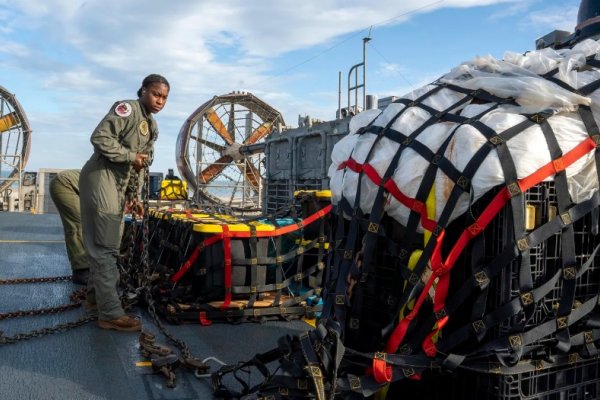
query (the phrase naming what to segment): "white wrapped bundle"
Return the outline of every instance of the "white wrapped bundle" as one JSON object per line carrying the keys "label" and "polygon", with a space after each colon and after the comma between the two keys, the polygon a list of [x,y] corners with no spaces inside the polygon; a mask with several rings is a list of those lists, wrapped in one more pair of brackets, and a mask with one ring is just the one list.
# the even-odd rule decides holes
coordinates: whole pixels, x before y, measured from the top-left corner
{"label": "white wrapped bundle", "polygon": [[[596,122],[600,122],[600,89],[587,96],[576,94],[540,76],[556,68],[558,72],[553,76],[577,89],[600,78],[600,71],[592,69],[577,70],[585,65],[586,57],[595,55],[599,59],[600,45],[592,40],[585,40],[572,49],[560,50],[545,49],[524,54],[507,53],[504,60],[497,60],[491,57],[481,57],[457,67],[440,79],[439,83],[447,83],[471,90],[482,89],[498,97],[515,99],[516,105],[503,105],[484,113],[479,120],[499,134],[527,119],[522,115],[543,112],[552,114],[548,121],[564,154],[589,137],[577,111],[580,105],[591,106]],[[370,164],[380,176],[384,175],[400,146],[397,142],[384,137],[376,141],[377,135],[370,133],[356,134],[357,130],[371,123],[375,126],[384,127],[400,113],[391,128],[407,136],[419,128],[431,117],[430,113],[417,105],[406,110],[403,103],[393,103],[382,112],[375,110],[358,114],[351,122],[350,134],[337,143],[332,153],[332,164],[329,170],[334,203],[338,203],[343,195],[353,205],[356,197],[359,174],[340,165],[351,158],[358,164]],[[487,140],[475,127],[466,124],[459,126],[451,122],[438,122],[427,127],[415,139],[435,153],[451,133],[453,135],[443,155],[461,172],[473,156]],[[506,142],[516,166],[518,179],[528,176],[552,160],[540,125],[533,125]],[[462,195],[452,213],[451,220],[467,211],[469,205],[494,187],[506,183],[496,151],[491,151],[476,172],[471,182],[471,193]],[[394,182],[404,195],[415,198],[426,170],[431,163],[410,147],[404,149],[393,175]],[[575,203],[589,199],[599,187],[593,152],[590,152],[566,169],[570,195]],[[466,95],[444,87],[422,102],[438,111],[448,110]],[[455,183],[439,169],[435,177],[436,222],[444,209]],[[363,213],[370,213],[379,188],[366,176],[362,177],[359,203]],[[410,210],[390,195],[384,210],[402,224],[406,226]],[[452,108],[451,112],[469,118],[480,115],[493,104],[466,104]],[[428,85],[403,97],[413,100],[430,91],[434,86]]]}

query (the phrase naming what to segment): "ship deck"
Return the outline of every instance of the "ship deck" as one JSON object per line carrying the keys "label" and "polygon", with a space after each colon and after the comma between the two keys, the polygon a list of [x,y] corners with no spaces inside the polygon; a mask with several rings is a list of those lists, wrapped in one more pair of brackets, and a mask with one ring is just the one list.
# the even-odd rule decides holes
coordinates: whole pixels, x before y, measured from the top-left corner
{"label": "ship deck", "polygon": [[[167,388],[164,375],[154,373],[148,362],[140,353],[137,333],[106,331],[98,328],[94,321],[79,327],[10,344],[0,344],[0,399],[112,399],[213,399],[210,378],[196,377],[193,373],[177,369],[176,388]],[[58,214],[0,213],[0,279],[32,278],[70,275],[70,271],[61,223]],[[286,334],[297,334],[311,328],[305,321],[277,322],[236,324],[216,323],[206,327],[197,324],[177,325],[164,324],[171,334],[187,343],[193,356],[202,360],[213,357],[227,364],[250,359],[257,353],[276,347],[277,338]],[[69,281],[0,285],[0,314],[16,311],[50,307],[68,303],[70,294],[81,287]],[[85,315],[83,307],[56,314],[5,319],[0,324],[0,329],[6,337],[75,321]],[[141,316],[145,329],[156,334],[157,341],[176,349],[158,330],[145,310],[138,308],[132,311]],[[208,360],[212,372],[221,367],[216,361]]]}

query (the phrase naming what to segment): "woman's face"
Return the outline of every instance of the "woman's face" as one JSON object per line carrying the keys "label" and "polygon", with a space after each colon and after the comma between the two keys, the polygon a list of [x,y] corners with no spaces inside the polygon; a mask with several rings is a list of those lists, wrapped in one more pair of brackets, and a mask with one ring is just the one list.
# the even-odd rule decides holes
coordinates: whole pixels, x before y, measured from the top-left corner
{"label": "woman's face", "polygon": [[169,88],[166,84],[162,83],[152,83],[142,90],[141,101],[149,112],[154,113],[160,112],[166,103],[168,96],[169,92]]}

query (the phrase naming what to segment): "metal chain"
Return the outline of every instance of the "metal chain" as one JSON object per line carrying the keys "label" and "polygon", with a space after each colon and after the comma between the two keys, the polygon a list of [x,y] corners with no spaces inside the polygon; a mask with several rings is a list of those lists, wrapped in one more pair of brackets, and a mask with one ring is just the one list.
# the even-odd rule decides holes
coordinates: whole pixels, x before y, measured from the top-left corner
{"label": "metal chain", "polygon": [[0,280],[0,285],[26,284],[27,283],[46,283],[50,282],[69,281],[73,280],[70,274],[69,276],[46,277],[36,278],[26,278],[4,279]]}
{"label": "metal chain", "polygon": [[148,311],[155,323],[159,331],[173,343],[180,351],[182,359],[192,359],[191,352],[188,346],[184,341],[173,336],[166,328],[160,319],[156,311],[153,298],[152,297],[148,289],[146,292],[146,300],[148,303]]}
{"label": "metal chain", "polygon": [[[7,344],[13,344],[18,342],[48,335],[60,332],[64,332],[86,324],[98,318],[94,315],[86,315],[73,322],[59,324],[52,327],[33,330],[29,332],[16,334],[12,336],[5,336],[0,330],[0,345]],[[80,289],[73,292],[70,296],[70,303],[68,304],[40,309],[24,310],[0,314],[0,320],[8,319],[26,316],[31,316],[55,314],[80,307],[85,296],[85,289]]]}
{"label": "metal chain", "polygon": [[134,260],[136,252],[137,222],[138,201],[139,173],[135,172],[131,179],[131,184],[127,200],[129,203],[131,215],[131,221],[129,226],[128,236],[127,251],[118,264],[121,270],[120,278],[121,286],[124,289],[120,296],[121,302],[124,306],[124,308],[128,308],[137,301],[139,289],[141,285],[139,274],[137,270],[137,266]]}
{"label": "metal chain", "polygon": [[[86,324],[97,319],[97,315],[86,315],[73,322],[59,324],[52,327],[33,330],[29,332],[16,334],[12,336],[5,336],[0,330],[0,345],[5,344],[13,344],[18,342],[61,332],[67,331]],[[56,314],[62,312],[80,307],[85,296],[85,289],[81,289],[72,293],[70,297],[71,302],[67,304],[40,309],[22,310],[0,314],[0,320],[29,316]],[[135,225],[137,209],[137,195],[132,198],[131,207],[133,221],[131,230],[129,254],[124,266],[131,272],[134,266],[133,260],[135,252],[135,238],[136,232]],[[67,281],[71,280],[72,276],[60,276],[58,277],[30,278],[23,278],[0,280],[0,285],[6,285],[30,283],[41,283]],[[145,172],[146,179],[144,185],[147,194],[148,193],[149,177],[147,166]],[[147,213],[148,205],[147,196],[144,202],[144,219],[147,220]],[[147,253],[147,243],[144,243],[144,253]],[[142,286],[138,272],[138,287]],[[136,189],[137,187],[137,175],[134,179]],[[127,279],[129,287],[131,284],[131,279]],[[126,277],[131,277],[131,274],[125,274]],[[147,228],[144,236],[147,237]]]}
{"label": "metal chain", "polygon": [[182,363],[196,372],[206,373],[209,369],[207,365],[196,359],[192,355],[186,342],[172,335],[166,328],[160,319],[156,311],[155,304],[152,294],[151,285],[149,279],[151,275],[149,253],[149,200],[149,175],[148,166],[146,166],[144,175],[143,192],[146,196],[143,196],[143,206],[142,239],[143,245],[140,260],[143,283],[143,288],[149,314],[151,315],[158,330],[179,349]]}
{"label": "metal chain", "polygon": [[144,171],[143,191],[144,195],[142,199],[143,203],[142,230],[142,244],[143,246],[141,256],[141,273],[144,280],[147,281],[150,275],[149,244],[149,170],[147,164]]}
{"label": "metal chain", "polygon": [[149,247],[149,217],[148,213],[149,205],[148,197],[149,191],[149,173],[147,165],[144,172],[143,194],[143,205],[144,209],[142,227],[142,238],[143,244],[140,262],[143,280],[143,284],[148,310],[160,332],[177,346],[181,353],[182,358],[186,359],[191,358],[191,353],[187,344],[183,341],[173,336],[166,328],[160,319],[156,311],[149,281],[150,272]]}
{"label": "metal chain", "polygon": [[19,333],[12,336],[4,336],[2,332],[0,332],[0,345],[7,344],[13,344],[18,342],[48,335],[60,332],[64,332],[84,325],[97,319],[97,315],[85,315],[77,320],[77,321],[59,324],[49,328],[36,329],[26,333]]}
{"label": "metal chain", "polygon": [[38,309],[24,310],[14,311],[12,312],[0,313],[0,320],[3,320],[27,316],[47,315],[60,313],[80,307],[82,303],[86,296],[85,289],[80,289],[71,293],[70,298],[70,303],[52,307]]}

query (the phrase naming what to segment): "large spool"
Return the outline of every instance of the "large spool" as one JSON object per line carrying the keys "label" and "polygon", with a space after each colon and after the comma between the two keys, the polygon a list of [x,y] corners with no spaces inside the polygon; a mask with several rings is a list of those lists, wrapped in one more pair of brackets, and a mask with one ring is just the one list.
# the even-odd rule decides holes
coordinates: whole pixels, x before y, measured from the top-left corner
{"label": "large spool", "polygon": [[193,192],[195,201],[205,201],[237,211],[259,210],[261,206],[264,171],[263,155],[264,149],[264,139],[280,125],[284,124],[283,118],[277,110],[250,93],[242,92],[233,92],[229,94],[214,97],[196,109],[184,123],[177,139],[176,154],[178,170]]}
{"label": "large spool", "polygon": [[8,189],[19,179],[21,173],[25,167],[29,156],[31,141],[31,130],[26,115],[16,97],[0,85],[0,195]]}

